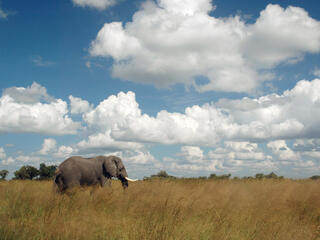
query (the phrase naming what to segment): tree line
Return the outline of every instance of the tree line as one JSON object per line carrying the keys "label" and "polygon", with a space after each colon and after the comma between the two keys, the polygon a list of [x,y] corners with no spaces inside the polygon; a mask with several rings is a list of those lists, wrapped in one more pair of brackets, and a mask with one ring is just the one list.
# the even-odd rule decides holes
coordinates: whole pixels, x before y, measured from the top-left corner
{"label": "tree line", "polygon": [[[51,165],[47,166],[43,163],[41,163],[39,167],[39,169],[35,167],[29,165],[25,166],[23,166],[18,170],[14,172],[14,176],[13,179],[16,180],[34,180],[32,179],[45,180],[51,179],[54,177],[55,171],[57,167],[56,165]],[[5,170],[1,170],[0,173],[0,180],[5,180],[9,172],[10,171]]]}
{"label": "tree line", "polygon": [[[250,176],[245,176],[241,178],[235,176],[233,179],[256,179],[260,180],[265,179],[284,179],[284,176],[279,176],[273,172],[269,173],[270,174],[257,173],[254,177]],[[213,173],[208,176],[202,176],[190,178],[187,178],[183,177],[179,179],[200,179],[207,180],[205,179],[220,180],[227,180],[231,179],[231,174],[226,174],[218,175],[214,173]],[[152,175],[149,177],[144,177],[143,180],[147,180],[158,179],[158,178],[163,179],[178,179],[177,177],[170,175],[166,172],[166,171],[162,170],[156,174]],[[315,175],[311,177],[310,178],[310,179],[315,180],[320,180],[320,176],[319,175]]]}
{"label": "tree line", "polygon": [[[55,171],[57,167],[56,165],[51,165],[47,166],[43,163],[41,163],[38,169],[35,167],[29,165],[23,166],[18,170],[14,172],[13,180],[34,180],[32,179],[45,180],[51,179],[54,177]],[[258,173],[253,177],[249,176],[249,177],[246,176],[241,178],[237,177],[233,177],[233,179],[284,179],[284,177],[276,175],[273,171],[269,174]],[[231,173],[227,174],[217,175],[213,173],[208,176],[202,176],[190,178],[183,177],[179,179],[205,179],[222,180],[226,180],[231,179]],[[177,179],[179,178],[171,175],[169,175],[166,171],[162,170],[155,174],[148,177],[144,177],[143,180],[150,180],[159,178],[162,179]],[[9,172],[10,171],[4,170],[0,170],[0,180],[5,180]],[[315,180],[320,180],[320,175],[315,175],[309,178]]]}

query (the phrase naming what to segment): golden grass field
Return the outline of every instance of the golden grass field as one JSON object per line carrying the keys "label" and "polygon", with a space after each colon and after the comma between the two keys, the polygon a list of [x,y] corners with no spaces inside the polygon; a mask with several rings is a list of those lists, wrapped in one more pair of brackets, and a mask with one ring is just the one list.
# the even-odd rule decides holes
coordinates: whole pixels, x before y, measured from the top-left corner
{"label": "golden grass field", "polygon": [[74,189],[67,194],[61,195],[52,192],[52,181],[6,181],[0,182],[0,239],[66,239],[70,240],[83,239],[89,240],[94,239],[181,239],[254,240],[320,240],[320,181],[302,180],[230,180],[220,181],[196,180],[163,180],[139,181],[131,184],[125,192],[118,181],[113,181],[112,187],[96,188],[84,188]]}

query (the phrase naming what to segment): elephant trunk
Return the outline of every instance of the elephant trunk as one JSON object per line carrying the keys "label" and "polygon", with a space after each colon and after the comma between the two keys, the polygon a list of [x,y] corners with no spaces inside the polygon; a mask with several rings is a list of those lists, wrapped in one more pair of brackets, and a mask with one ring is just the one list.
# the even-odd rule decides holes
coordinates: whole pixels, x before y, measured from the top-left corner
{"label": "elephant trunk", "polygon": [[121,182],[124,189],[126,189],[128,186],[128,179],[127,181],[126,177],[118,176],[120,177],[118,177]]}
{"label": "elephant trunk", "polygon": [[128,181],[127,180],[123,180],[122,183],[123,188],[126,189],[128,186]]}
{"label": "elephant trunk", "polygon": [[134,182],[138,180],[139,179],[136,179],[134,180],[127,177],[120,177],[120,179],[122,183],[122,185],[124,189],[128,187],[128,183],[129,181]]}

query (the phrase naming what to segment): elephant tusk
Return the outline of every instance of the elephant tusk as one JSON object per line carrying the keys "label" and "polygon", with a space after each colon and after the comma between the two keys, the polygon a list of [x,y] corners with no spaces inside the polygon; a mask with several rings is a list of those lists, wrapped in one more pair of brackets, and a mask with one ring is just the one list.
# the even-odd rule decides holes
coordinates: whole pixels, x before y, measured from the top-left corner
{"label": "elephant tusk", "polygon": [[138,179],[134,179],[134,180],[127,177],[124,178],[128,181],[134,182],[139,180]]}

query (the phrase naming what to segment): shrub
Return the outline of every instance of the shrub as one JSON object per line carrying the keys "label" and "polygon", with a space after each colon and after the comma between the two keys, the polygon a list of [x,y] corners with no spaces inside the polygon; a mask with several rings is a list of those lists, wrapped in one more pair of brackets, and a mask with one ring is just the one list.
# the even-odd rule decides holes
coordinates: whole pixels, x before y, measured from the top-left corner
{"label": "shrub", "polygon": [[320,176],[319,175],[315,175],[311,177],[310,178],[310,179],[315,180],[319,180],[320,178]]}
{"label": "shrub", "polygon": [[14,174],[15,175],[14,179],[19,179],[23,180],[25,179],[29,179],[31,180],[39,175],[39,170],[36,168],[32,166],[22,166],[19,170],[15,171]]}
{"label": "shrub", "polygon": [[266,179],[264,178],[273,179],[282,179],[285,177],[281,176],[277,176],[274,172],[270,172],[272,173],[266,175],[262,173],[257,173],[255,176],[256,179]]}
{"label": "shrub", "polygon": [[210,179],[223,180],[230,179],[231,175],[232,174],[224,174],[219,176],[215,174],[209,174],[211,175],[207,178]]}
{"label": "shrub", "polygon": [[265,175],[262,173],[258,173],[254,176],[258,179],[261,179],[265,178]]}
{"label": "shrub", "polygon": [[149,176],[151,177],[146,177],[146,176],[142,179],[144,180],[148,180],[160,178],[172,179],[176,179],[176,177],[169,175],[166,171],[163,170],[159,171],[157,174],[153,175]]}
{"label": "shrub", "polygon": [[40,180],[50,179],[53,178],[53,177],[55,173],[55,169],[56,171],[57,166],[53,165],[49,166],[47,166],[43,163],[40,164],[39,172],[39,176]]}
{"label": "shrub", "polygon": [[9,172],[6,170],[1,170],[0,173],[0,180],[5,180],[6,177]]}

